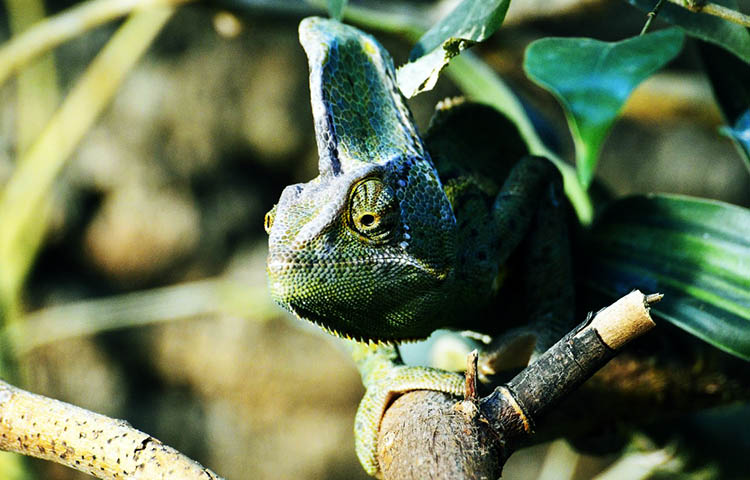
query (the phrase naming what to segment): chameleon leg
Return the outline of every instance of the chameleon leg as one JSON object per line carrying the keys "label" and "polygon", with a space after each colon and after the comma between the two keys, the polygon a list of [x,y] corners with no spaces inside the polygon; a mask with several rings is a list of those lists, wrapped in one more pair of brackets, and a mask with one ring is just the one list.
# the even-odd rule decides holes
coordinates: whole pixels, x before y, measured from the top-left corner
{"label": "chameleon leg", "polygon": [[570,241],[566,220],[568,212],[560,179],[556,177],[545,189],[528,235],[521,247],[523,290],[529,329],[535,332],[537,339],[534,353],[539,354],[545,351],[573,327],[575,310],[574,281],[572,269]]}
{"label": "chameleon leg", "polygon": [[354,432],[356,453],[362,465],[368,474],[375,476],[379,470],[377,459],[377,442],[379,429],[382,417],[387,407],[398,394],[413,390],[436,390],[458,396],[464,393],[464,377],[458,374],[426,367],[407,366],[403,364],[397,350],[393,345],[369,344],[350,342],[351,352],[362,378],[366,392],[359,405],[355,418]]}
{"label": "chameleon leg", "polygon": [[494,243],[497,250],[496,262],[501,265],[514,253],[521,242],[528,234],[533,219],[551,183],[560,182],[560,175],[556,167],[548,160],[542,157],[525,156],[514,166],[496,197],[492,209],[492,219],[494,223],[497,238]]}
{"label": "chameleon leg", "polygon": [[522,326],[511,330],[496,338],[485,350],[480,360],[480,371],[484,376],[511,369],[523,367],[553,344],[571,328],[574,315],[574,297],[569,235],[566,220],[568,213],[560,176],[555,167],[547,160],[536,157],[526,157],[511,172],[495,202],[502,249],[513,248],[518,262],[515,267],[521,283],[519,301],[524,306],[520,309],[525,320]]}

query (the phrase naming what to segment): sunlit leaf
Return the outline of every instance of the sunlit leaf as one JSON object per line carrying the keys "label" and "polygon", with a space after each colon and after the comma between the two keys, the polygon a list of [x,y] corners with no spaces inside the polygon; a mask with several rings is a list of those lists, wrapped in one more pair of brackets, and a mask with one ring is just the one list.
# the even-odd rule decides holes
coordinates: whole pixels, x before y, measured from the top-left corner
{"label": "sunlit leaf", "polygon": [[[681,27],[690,35],[723,47],[746,62],[750,62],[750,31],[746,28],[711,15],[700,13],[694,13],[686,9],[665,1],[659,11],[657,18]],[[651,11],[656,4],[655,0],[627,0],[645,12]],[[712,0],[713,2],[738,11],[738,6],[736,0]]]}
{"label": "sunlit leaf", "polygon": [[467,48],[488,38],[500,27],[504,19],[510,0],[463,0],[458,6],[423,35],[410,54],[410,62],[399,68],[397,74],[399,87],[406,97],[411,97],[421,92],[432,89],[441,71],[451,59]]}
{"label": "sunlit leaf", "polygon": [[638,84],[672,59],[680,52],[684,36],[679,29],[672,28],[613,43],[586,38],[545,38],[534,42],[527,48],[524,61],[524,69],[531,79],[555,95],[564,108],[576,148],[577,169],[581,182],[585,187],[590,184],[602,144],[622,107],[632,91]]}
{"label": "sunlit leaf", "polygon": [[335,19],[341,20],[343,16],[343,11],[347,3],[347,0],[327,0],[327,6],[330,16]]}
{"label": "sunlit leaf", "polygon": [[590,288],[616,298],[637,287],[645,292],[659,292],[665,295],[663,301],[651,307],[655,313],[696,336],[723,350],[750,361],[750,210],[720,202],[680,196],[659,195],[630,197],[613,203],[594,224],[592,232],[592,246],[586,251],[591,257],[591,267],[585,278]]}

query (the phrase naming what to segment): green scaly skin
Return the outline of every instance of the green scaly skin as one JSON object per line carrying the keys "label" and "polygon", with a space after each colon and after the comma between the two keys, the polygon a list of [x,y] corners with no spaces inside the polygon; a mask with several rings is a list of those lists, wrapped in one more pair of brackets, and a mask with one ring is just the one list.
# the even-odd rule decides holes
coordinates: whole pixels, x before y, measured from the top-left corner
{"label": "green scaly skin", "polygon": [[[518,158],[526,152],[491,134],[485,140],[477,130],[462,131],[463,117],[488,116],[490,122],[508,122],[489,108],[446,104],[438,113],[424,142],[397,87],[391,57],[373,37],[331,19],[307,18],[299,25],[300,40],[309,58],[311,99],[319,156],[319,176],[307,183],[288,186],[265,219],[270,242],[267,269],[272,297],[286,309],[336,335],[351,338],[351,350],[367,391],[355,419],[355,449],[367,473],[378,475],[376,455],[378,429],[383,413],[395,394],[425,388],[460,395],[463,390],[463,376],[435,369],[402,365],[394,342],[425,338],[438,328],[470,329],[497,333],[519,324],[516,307],[504,309],[508,322],[485,326],[482,321],[503,296],[509,257],[521,256],[519,271],[537,272],[522,265],[528,260],[557,266],[551,293],[547,274],[521,273],[516,290],[537,290],[542,284],[554,298],[552,305],[536,302],[526,317],[539,319],[537,327],[518,327],[503,335],[505,342],[518,333],[547,331],[547,335],[536,334],[538,352],[566,330],[552,327],[560,311],[566,316],[570,298],[566,239],[561,243],[560,177],[548,161],[534,157]],[[498,164],[497,157],[510,152],[514,163]],[[486,149],[474,148],[474,144],[490,145]],[[504,343],[493,346],[502,351]]]}

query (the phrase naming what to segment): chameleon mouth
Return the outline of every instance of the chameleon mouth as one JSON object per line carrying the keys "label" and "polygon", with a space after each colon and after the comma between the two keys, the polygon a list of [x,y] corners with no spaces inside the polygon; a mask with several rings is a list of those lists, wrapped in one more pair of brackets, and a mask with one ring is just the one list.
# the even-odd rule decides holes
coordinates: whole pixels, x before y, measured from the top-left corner
{"label": "chameleon mouth", "polygon": [[320,328],[327,333],[336,337],[361,342],[367,342],[372,341],[380,343],[390,343],[391,341],[387,339],[380,339],[349,332],[331,327],[332,323],[328,317],[324,317],[306,308],[292,305],[288,305],[289,310],[296,316],[302,320],[312,323]]}
{"label": "chameleon mouth", "polygon": [[293,269],[310,269],[325,266],[340,268],[365,266],[366,265],[387,267],[392,265],[409,266],[419,270],[427,274],[431,277],[437,280],[444,280],[448,275],[451,269],[449,266],[441,270],[431,267],[415,259],[404,256],[386,256],[375,258],[366,258],[338,261],[322,260],[301,262],[293,260],[270,260],[266,263],[269,274],[276,275],[282,275],[286,272]]}
{"label": "chameleon mouth", "polygon": [[390,346],[395,344],[416,342],[424,340],[428,336],[391,337],[380,337],[358,333],[344,329],[334,328],[330,318],[322,316],[304,307],[295,306],[288,304],[284,306],[292,313],[301,320],[309,322],[315,325],[328,334],[343,339],[365,343],[372,343]]}

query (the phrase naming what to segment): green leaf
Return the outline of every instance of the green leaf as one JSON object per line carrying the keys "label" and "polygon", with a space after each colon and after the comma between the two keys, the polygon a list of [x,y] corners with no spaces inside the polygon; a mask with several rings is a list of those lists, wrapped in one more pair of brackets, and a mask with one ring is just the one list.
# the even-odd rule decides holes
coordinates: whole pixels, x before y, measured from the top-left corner
{"label": "green leaf", "polygon": [[440,73],[450,60],[465,49],[488,38],[501,26],[511,0],[463,0],[460,4],[422,36],[410,54],[410,62],[399,68],[397,72],[398,84],[405,96],[412,97],[424,91],[432,89],[438,78]]}
{"label": "green leaf", "polygon": [[738,118],[733,127],[726,127],[721,130],[725,133],[728,134],[735,143],[738,148],[738,150],[742,156],[746,166],[750,172],[750,108],[743,113],[743,115]]}
{"label": "green leaf", "polygon": [[652,307],[653,311],[670,322],[717,347],[746,360],[750,360],[750,210],[720,202],[681,196],[659,195],[631,197],[614,202],[595,223],[592,229],[592,243],[586,254],[591,255],[591,267],[586,277],[587,287],[616,298],[637,287],[646,293],[660,292],[665,295],[663,300]]}
{"label": "green leaf", "polygon": [[602,144],[622,107],[632,91],[638,84],[676,56],[681,50],[684,36],[679,29],[672,28],[612,43],[586,38],[546,38],[533,42],[525,51],[524,68],[529,78],[552,93],[564,107],[576,149],[576,160],[579,177],[585,188],[590,184]]}
{"label": "green leaf", "polygon": [[331,17],[337,20],[341,20],[343,17],[343,11],[347,3],[347,0],[326,0],[327,4],[327,8]]}
{"label": "green leaf", "polygon": [[[707,14],[694,13],[677,5],[665,2],[660,9],[657,18],[681,27],[691,36],[719,45],[732,53],[746,62],[750,63],[750,32],[747,28]],[[655,0],[628,0],[628,2],[646,12],[651,11],[655,4]],[[737,1],[732,0],[713,0],[713,2],[738,11]]]}

